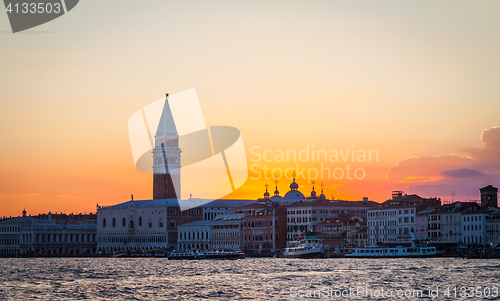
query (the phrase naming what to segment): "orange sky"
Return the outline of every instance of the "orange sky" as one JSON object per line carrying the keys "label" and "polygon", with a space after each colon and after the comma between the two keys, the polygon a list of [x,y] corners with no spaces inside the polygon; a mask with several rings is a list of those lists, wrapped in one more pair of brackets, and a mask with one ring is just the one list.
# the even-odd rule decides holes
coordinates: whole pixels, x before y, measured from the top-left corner
{"label": "orange sky", "polygon": [[[132,192],[136,200],[152,197],[152,176],[135,170],[128,138],[127,121],[133,113],[168,92],[173,93],[196,88],[207,125],[231,125],[241,130],[249,164],[267,164],[271,168],[295,168],[296,162],[255,162],[250,148],[257,146],[263,151],[300,150],[312,145],[319,150],[378,150],[378,162],[358,162],[351,165],[365,169],[366,177],[362,180],[316,179],[317,187],[323,180],[326,196],[357,201],[364,196],[379,202],[386,200],[394,189],[451,200],[475,198],[477,189],[489,183],[499,186],[498,135],[500,104],[500,39],[500,4],[494,1],[419,3],[357,1],[353,2],[316,1],[312,2],[248,2],[216,1],[209,4],[155,1],[137,7],[136,2],[113,1],[94,3],[82,2],[67,15],[23,33],[11,34],[6,14],[0,14],[0,215],[19,215],[25,206],[30,214],[44,212],[93,212],[96,204],[109,205],[129,200]],[[226,197],[255,199],[263,195],[266,180],[249,180],[238,191]],[[311,192],[310,180],[299,178],[300,189],[306,196]],[[289,180],[279,179],[279,188],[282,195],[288,190]],[[345,163],[325,162],[327,168],[345,168]],[[320,162],[302,162],[303,168],[317,168]]]}

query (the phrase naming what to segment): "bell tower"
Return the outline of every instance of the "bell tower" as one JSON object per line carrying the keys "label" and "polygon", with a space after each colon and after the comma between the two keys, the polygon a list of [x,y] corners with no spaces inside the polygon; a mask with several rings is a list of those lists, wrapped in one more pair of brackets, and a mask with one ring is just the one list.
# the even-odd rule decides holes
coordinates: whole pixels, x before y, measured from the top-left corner
{"label": "bell tower", "polygon": [[153,199],[181,198],[180,167],[180,155],[181,151],[179,147],[179,136],[177,132],[172,114],[170,109],[167,92],[164,106],[158,127],[155,136],[155,147],[153,150],[153,172],[154,178],[153,195]]}

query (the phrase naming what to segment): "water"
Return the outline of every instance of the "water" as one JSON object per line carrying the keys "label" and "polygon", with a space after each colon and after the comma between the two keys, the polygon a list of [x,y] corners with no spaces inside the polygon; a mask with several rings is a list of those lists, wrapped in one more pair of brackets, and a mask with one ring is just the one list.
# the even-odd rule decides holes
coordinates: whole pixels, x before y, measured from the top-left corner
{"label": "water", "polygon": [[[293,259],[249,258],[242,260],[232,260],[169,261],[157,258],[47,258],[17,259],[2,258],[0,262],[0,299],[20,300],[31,299],[59,300],[80,299],[193,300],[253,300],[294,300],[301,289],[300,295],[314,294],[313,290],[322,293],[315,298],[302,298],[307,299],[341,300],[383,300],[396,299],[396,292],[400,290],[400,300],[429,299],[428,289],[440,287],[436,300],[477,299],[496,300],[493,287],[500,287],[500,259],[478,259],[471,260],[454,258],[404,259]],[[490,287],[490,297],[470,297],[460,298],[460,287],[479,287]],[[357,287],[372,290],[372,298],[368,298],[359,290],[360,296],[346,295],[350,287],[355,294]],[[374,297],[383,289],[386,294],[391,290],[393,298]],[[408,296],[422,290],[422,297],[404,297],[405,292]],[[447,286],[450,291],[449,297],[444,296]],[[457,290],[456,299],[453,290],[456,286]],[[344,289],[344,297],[339,296]]]}

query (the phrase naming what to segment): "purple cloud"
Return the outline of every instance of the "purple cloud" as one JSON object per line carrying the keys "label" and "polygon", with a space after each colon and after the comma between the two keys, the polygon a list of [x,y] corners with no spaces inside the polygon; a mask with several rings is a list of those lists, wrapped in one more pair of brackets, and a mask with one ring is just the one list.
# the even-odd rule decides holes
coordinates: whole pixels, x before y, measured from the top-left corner
{"label": "purple cloud", "polygon": [[460,177],[473,177],[482,176],[486,174],[481,171],[469,168],[462,168],[460,169],[450,170],[444,171],[440,174],[447,177],[451,177],[455,178]]}

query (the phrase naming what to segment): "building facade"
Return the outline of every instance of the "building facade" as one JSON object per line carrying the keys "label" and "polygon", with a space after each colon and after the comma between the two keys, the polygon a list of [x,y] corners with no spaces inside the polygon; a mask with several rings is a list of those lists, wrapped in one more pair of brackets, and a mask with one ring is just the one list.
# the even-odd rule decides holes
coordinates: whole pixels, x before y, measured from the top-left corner
{"label": "building facade", "polygon": [[342,216],[338,218],[330,218],[323,222],[317,224],[317,231],[321,232],[321,236],[323,241],[323,245],[326,250],[331,250],[340,251],[344,248],[351,247],[363,247],[367,245],[367,223],[361,217],[353,216]]}
{"label": "building facade", "polygon": [[244,221],[245,213],[234,213],[232,214],[219,215],[212,221],[211,225],[212,245],[212,249],[217,250],[226,250],[241,251],[243,248],[243,225]]}
{"label": "building facade", "polygon": [[52,221],[26,216],[26,211],[23,211],[23,216],[0,221],[0,256],[86,256],[96,254],[97,248],[96,224],[68,224],[58,223],[54,220]]}
{"label": "building facade", "polygon": [[177,241],[178,245],[177,249],[181,251],[198,250],[212,250],[211,237],[211,228],[212,220],[201,220],[181,225],[178,228],[179,237]]}
{"label": "building facade", "polygon": [[132,200],[128,202],[106,207],[99,207],[97,214],[98,249],[100,253],[109,254],[116,252],[120,252],[138,250],[172,249],[177,247],[177,240],[178,226],[202,219],[203,215],[202,209],[197,207],[182,211],[181,210],[177,199],[158,199],[154,200],[136,201]]}
{"label": "building facade", "polygon": [[486,244],[486,219],[489,213],[487,208],[481,208],[473,207],[468,209],[462,213],[462,242],[467,245],[474,244]]}
{"label": "building facade", "polygon": [[367,216],[368,234],[368,244],[374,246],[380,243],[391,244],[399,242],[410,242],[411,238],[411,232],[416,230],[416,223],[417,213],[426,209],[439,208],[441,205],[441,200],[436,198],[425,198],[415,195],[405,195],[400,191],[394,191],[391,199],[383,203],[376,205],[368,210]]}
{"label": "building facade", "polygon": [[492,247],[500,247],[500,211],[495,211],[490,214],[487,218],[486,225],[487,243]]}
{"label": "building facade", "polygon": [[316,225],[331,218],[337,218],[343,215],[349,215],[358,216],[365,219],[367,214],[367,210],[371,208],[377,203],[370,201],[366,198],[362,201],[327,200],[323,195],[320,198],[311,200],[300,200],[287,207],[288,228],[287,235],[287,240],[292,241],[296,240],[298,236],[301,236],[303,232],[310,231],[316,231]]}
{"label": "building facade", "polygon": [[243,225],[243,236],[244,250],[249,251],[257,252],[274,253],[278,249],[282,249],[286,247],[286,238],[287,230],[286,226],[287,222],[287,209],[278,202],[274,202],[269,199],[263,199],[256,203],[248,205],[241,208],[239,210],[246,213]]}

